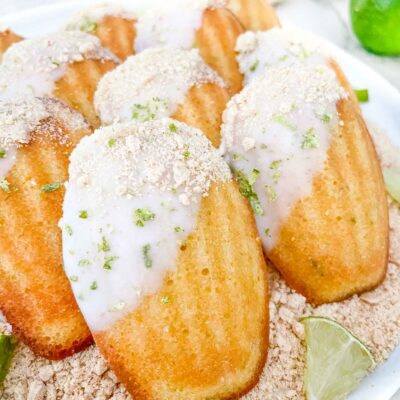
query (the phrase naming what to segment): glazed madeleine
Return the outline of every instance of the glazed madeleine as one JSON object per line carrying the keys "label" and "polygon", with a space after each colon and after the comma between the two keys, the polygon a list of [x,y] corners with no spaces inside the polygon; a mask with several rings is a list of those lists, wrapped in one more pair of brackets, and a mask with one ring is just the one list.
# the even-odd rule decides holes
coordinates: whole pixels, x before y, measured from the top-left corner
{"label": "glazed madeleine", "polygon": [[268,338],[268,293],[266,268],[251,209],[239,193],[226,164],[200,131],[172,119],[163,119],[149,122],[118,124],[97,130],[92,136],[83,139],[71,157],[70,178],[64,203],[63,234],[64,263],[76,298],[100,350],[132,396],[137,399],[208,399],[236,398],[256,384],[266,358]]}
{"label": "glazed madeleine", "polygon": [[[249,199],[253,207],[266,254],[294,289],[307,297],[308,301],[315,304],[337,301],[376,287],[383,280],[386,271],[388,250],[388,224],[387,205],[381,170],[370,136],[346,79],[338,66],[322,53],[305,42],[283,30],[268,33],[246,34],[247,51],[239,55],[242,70],[246,72],[247,87],[231,100],[225,112],[222,133],[227,158],[236,172],[242,194]],[[259,60],[257,68],[248,68],[255,60]],[[267,69],[263,75],[258,69]]]}
{"label": "glazed madeleine", "polygon": [[15,33],[8,29],[6,29],[2,31],[0,29],[0,63],[2,60],[3,56],[6,51],[11,45],[20,41],[24,39],[23,38]]}
{"label": "glazed madeleine", "polygon": [[10,101],[0,101],[0,308],[13,328],[13,332],[33,349],[37,355],[52,359],[59,359],[72,354],[86,347],[92,341],[90,332],[79,310],[63,270],[61,234],[58,224],[61,217],[64,192],[63,184],[68,176],[68,156],[81,138],[91,132],[81,116],[64,105],[50,98],[41,99],[33,97]]}
{"label": "glazed madeleine", "polygon": [[108,49],[123,61],[129,56],[134,54],[135,25],[136,19],[135,14],[126,10],[119,6],[104,4],[99,5],[95,5],[78,13],[65,25],[65,30],[72,31],[82,31],[96,36],[100,39],[102,46]]}
{"label": "glazed madeleine", "polygon": [[33,95],[38,97],[51,96],[61,100],[84,115],[87,120],[94,126],[98,126],[98,120],[93,107],[93,97],[99,80],[105,72],[109,71],[117,65],[118,59],[109,51],[101,47],[100,42],[97,38],[82,32],[62,32],[35,39],[25,40],[14,45],[7,52],[0,67],[0,99],[10,100],[17,96]]}
{"label": "glazed madeleine", "polygon": [[280,22],[273,7],[269,4],[267,0],[228,0],[227,7],[233,12],[245,29],[247,31],[263,31],[280,26]]}
{"label": "glazed madeleine", "polygon": [[217,148],[220,143],[220,129],[222,121],[222,114],[230,97],[225,83],[202,59],[197,50],[186,50],[164,47],[148,49],[128,60],[111,72],[105,75],[100,82],[95,95],[95,108],[103,124],[108,125],[117,122],[123,122],[136,121],[141,122],[170,116],[189,125],[200,129]]}

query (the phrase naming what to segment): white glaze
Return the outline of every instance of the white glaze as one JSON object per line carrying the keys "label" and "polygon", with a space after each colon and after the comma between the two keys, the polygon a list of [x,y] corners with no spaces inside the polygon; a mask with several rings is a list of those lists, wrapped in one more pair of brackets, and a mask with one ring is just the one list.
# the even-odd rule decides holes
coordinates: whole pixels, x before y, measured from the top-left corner
{"label": "white glaze", "polygon": [[96,30],[97,24],[99,22],[105,17],[110,16],[114,17],[118,17],[129,20],[136,20],[136,14],[130,11],[129,11],[118,5],[106,4],[98,4],[90,7],[79,12],[70,19],[65,26],[65,30],[78,30],[90,33]]}
{"label": "white glaze", "polygon": [[313,38],[309,37],[306,32],[297,29],[279,28],[274,28],[267,31],[249,32],[244,33],[238,37],[236,46],[237,58],[239,64],[240,70],[245,76],[245,85],[254,78],[268,72],[269,68],[278,66],[283,67],[287,67],[298,63],[310,66],[317,66],[325,63],[328,57]]}
{"label": "white glaze", "polygon": [[110,124],[114,122],[126,122],[134,119],[140,121],[170,116],[174,114],[178,105],[183,103],[189,89],[207,82],[212,82],[224,87],[224,81],[209,67],[203,61],[197,50],[184,50],[165,47],[148,49],[137,55],[129,57],[124,63],[104,76],[99,83],[95,96],[95,106],[103,124]]}
{"label": "white glaze", "polygon": [[81,62],[87,59],[108,60],[119,61],[112,53],[102,47],[98,38],[92,35],[77,31],[55,33],[39,38],[25,40],[15,44],[8,49],[0,66],[0,99],[13,99],[17,96],[32,95],[40,97],[51,94],[55,84],[64,74],[68,65],[75,62]]}
{"label": "white glaze", "polygon": [[138,53],[150,47],[165,45],[177,48],[189,49],[195,47],[195,37],[196,31],[201,27],[203,12],[208,8],[223,7],[226,1],[221,0],[169,0],[158,3],[156,7],[150,8],[141,16],[140,16],[136,25],[137,31],[134,47],[136,52]]}
{"label": "white glaze", "polygon": [[[161,287],[167,269],[174,268],[180,244],[194,229],[201,197],[207,194],[211,181],[230,179],[229,169],[201,132],[172,120],[165,119],[142,124],[131,123],[103,128],[82,140],[71,156],[70,177],[64,202],[64,214],[60,225],[63,230],[63,251],[65,271],[71,280],[71,286],[90,329],[95,332],[105,330],[137,306],[144,295],[154,293]],[[144,227],[136,226],[135,210],[145,208],[155,214],[155,219],[143,222]],[[142,248],[149,243],[152,265],[146,267]],[[98,246],[105,237],[110,251],[99,251]],[[107,257],[119,257],[109,263],[112,269],[103,269]],[[79,218],[82,210],[87,211],[87,219]],[[169,128],[172,123],[179,129],[172,133]],[[111,138],[116,141],[111,148],[107,144]],[[186,150],[191,154],[187,159],[183,155]],[[90,289],[95,281],[97,289]],[[81,260],[89,260],[82,264]]]}
{"label": "white glaze", "polygon": [[[248,177],[255,168],[260,172],[254,183],[254,189],[258,196],[262,210],[262,215],[256,215],[257,226],[265,248],[270,251],[276,242],[282,222],[287,218],[296,201],[311,194],[313,179],[323,169],[332,135],[339,127],[339,119],[336,109],[337,100],[346,96],[333,71],[326,66],[308,67],[299,63],[287,68],[270,68],[267,74],[253,79],[245,89],[231,100],[223,117],[222,138],[227,160],[236,171],[241,171]],[[307,137],[315,140],[316,146],[306,147],[314,141],[306,141]]]}

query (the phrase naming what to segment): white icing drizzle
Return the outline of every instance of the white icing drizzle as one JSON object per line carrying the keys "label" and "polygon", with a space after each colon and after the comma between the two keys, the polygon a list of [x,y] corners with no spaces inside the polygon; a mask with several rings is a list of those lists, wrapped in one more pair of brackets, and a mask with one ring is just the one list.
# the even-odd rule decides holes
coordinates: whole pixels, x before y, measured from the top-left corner
{"label": "white icing drizzle", "polygon": [[[52,117],[63,124],[66,128],[72,131],[89,128],[81,115],[60,102],[50,98],[39,98],[28,96],[23,98],[17,98],[13,100],[0,100],[0,179],[4,178],[15,162],[16,151],[18,147],[28,144],[32,134],[46,118]],[[67,138],[53,126],[49,125],[42,128],[39,133],[46,134],[63,143]]]}
{"label": "white icing drizzle", "polygon": [[137,31],[134,47],[136,52],[138,53],[150,47],[168,45],[173,47],[189,49],[194,47],[195,43],[195,33],[201,27],[203,12],[209,8],[220,8],[226,5],[226,0],[167,0],[169,1],[158,2],[156,6],[148,9],[143,15],[139,17],[136,27]]}
{"label": "white icing drizzle", "polygon": [[110,16],[114,17],[118,17],[129,20],[135,20],[137,15],[133,12],[129,11],[118,5],[108,4],[104,4],[99,4],[80,11],[72,17],[70,21],[67,22],[64,29],[67,30],[79,30],[84,32],[93,33],[97,28],[98,23],[105,17]]}
{"label": "white icing drizzle", "polygon": [[139,124],[135,123],[117,124],[97,130],[94,134],[83,139],[71,156],[70,177],[64,202],[64,213],[60,226],[63,230],[63,253],[65,270],[71,281],[72,288],[87,322],[93,332],[104,330],[137,306],[143,295],[155,293],[159,289],[167,270],[174,267],[180,244],[194,229],[201,198],[207,195],[211,182],[231,180],[229,168],[209,142],[200,131],[170,119],[162,119]]}
{"label": "white icing drizzle", "polygon": [[223,87],[225,85],[222,79],[209,67],[203,61],[197,50],[183,50],[164,47],[148,49],[135,56],[129,57],[124,63],[104,76],[99,83],[95,96],[95,106],[103,124],[110,124],[116,122],[126,122],[131,120],[144,121],[173,115],[178,105],[184,102],[185,97],[190,88],[209,82],[213,82]]}
{"label": "white icing drizzle", "polygon": [[[230,101],[223,117],[222,137],[226,158],[234,170],[241,174],[242,188],[252,200],[260,236],[266,249],[271,251],[278,237],[280,227],[298,200],[311,194],[313,179],[323,169],[332,136],[341,123],[336,108],[337,101],[348,96],[340,85],[333,70],[326,66],[310,67],[300,63],[290,67],[271,67],[266,75],[253,79],[245,89]],[[243,177],[252,185],[259,201],[251,195]]]}
{"label": "white icing drizzle", "polygon": [[40,97],[51,94],[55,84],[64,74],[69,63],[81,62],[87,59],[119,61],[111,52],[102,47],[98,38],[92,35],[77,31],[66,32],[55,33],[39,38],[25,40],[15,44],[8,49],[0,66],[0,99],[12,99],[17,96],[32,95]]}
{"label": "white icing drizzle", "polygon": [[311,66],[317,66],[325,63],[328,56],[314,38],[310,37],[307,33],[297,29],[277,28],[266,31],[251,32],[249,31],[244,33],[238,37],[236,46],[237,58],[239,64],[240,70],[244,75],[246,84],[254,78],[268,72],[269,68],[277,66],[288,67],[294,64],[299,63]]}

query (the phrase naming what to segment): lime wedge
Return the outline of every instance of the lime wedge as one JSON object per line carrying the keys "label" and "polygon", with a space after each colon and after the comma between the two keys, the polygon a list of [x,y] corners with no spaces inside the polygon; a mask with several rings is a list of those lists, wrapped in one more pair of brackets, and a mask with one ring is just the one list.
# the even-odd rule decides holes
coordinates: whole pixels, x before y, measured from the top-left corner
{"label": "lime wedge", "polygon": [[307,346],[306,359],[305,387],[308,400],[341,400],[346,398],[348,394],[354,390],[375,364],[373,356],[369,349],[346,329],[341,325],[334,321],[327,318],[317,317],[306,317],[301,320],[305,328],[306,342]]}
{"label": "lime wedge", "polygon": [[4,381],[7,373],[10,366],[13,353],[17,343],[16,339],[11,336],[7,335],[0,335],[0,386]]}
{"label": "lime wedge", "polygon": [[390,196],[399,203],[400,203],[400,168],[385,168],[383,171],[386,189]]}

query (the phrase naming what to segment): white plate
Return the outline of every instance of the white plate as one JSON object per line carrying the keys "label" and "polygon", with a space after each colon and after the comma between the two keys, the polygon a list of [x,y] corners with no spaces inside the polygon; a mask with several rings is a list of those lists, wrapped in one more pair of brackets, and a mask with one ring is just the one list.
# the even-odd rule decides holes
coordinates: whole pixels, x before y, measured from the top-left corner
{"label": "white plate", "polygon": [[[388,133],[395,144],[400,147],[400,92],[378,74],[358,60],[331,43],[321,39],[344,70],[354,88],[368,88],[370,96],[370,102],[362,105],[363,112],[366,118],[381,127]],[[72,1],[55,5],[36,8],[8,16],[0,21],[10,27],[19,34],[29,37],[36,36],[58,30],[71,15],[78,10],[90,4],[100,3],[96,0],[88,0],[84,1]],[[389,400],[400,387],[400,345],[385,364],[381,366],[362,382],[357,391],[350,396],[348,400]],[[139,11],[148,6],[162,0],[133,0],[129,1],[119,1],[128,8]],[[285,21],[295,24],[288,16]]]}

